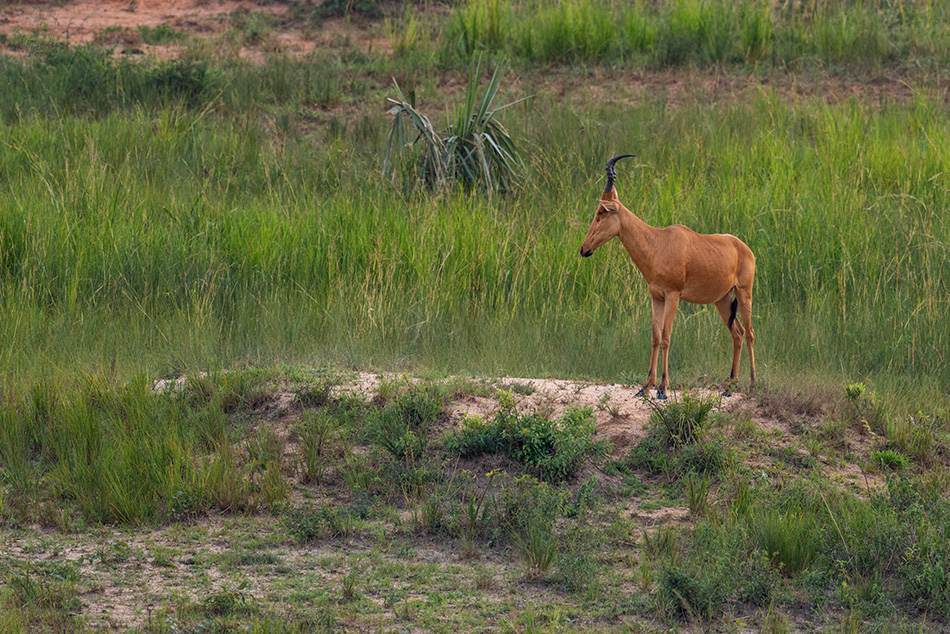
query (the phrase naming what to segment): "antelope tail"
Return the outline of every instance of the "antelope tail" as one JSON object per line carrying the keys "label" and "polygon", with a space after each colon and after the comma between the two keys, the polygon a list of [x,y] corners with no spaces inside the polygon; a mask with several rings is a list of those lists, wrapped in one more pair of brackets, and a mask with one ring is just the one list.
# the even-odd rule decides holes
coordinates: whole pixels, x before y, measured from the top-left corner
{"label": "antelope tail", "polygon": [[731,313],[728,322],[728,328],[731,332],[732,327],[737,315],[738,301],[737,297],[734,296],[734,298],[731,304]]}

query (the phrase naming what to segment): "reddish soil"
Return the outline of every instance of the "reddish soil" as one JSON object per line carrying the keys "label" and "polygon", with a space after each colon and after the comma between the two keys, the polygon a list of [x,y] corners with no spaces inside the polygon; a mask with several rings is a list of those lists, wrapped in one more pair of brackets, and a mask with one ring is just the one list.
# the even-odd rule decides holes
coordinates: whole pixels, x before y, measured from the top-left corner
{"label": "reddish soil", "polygon": [[74,43],[90,42],[107,29],[118,28],[135,30],[140,26],[155,27],[166,24],[181,30],[199,33],[217,32],[232,12],[241,10],[264,12],[280,15],[286,12],[286,4],[226,0],[147,0],[77,0],[63,4],[29,3],[14,4],[0,9],[0,32],[11,33],[19,31],[25,33],[37,32]]}
{"label": "reddish soil", "polygon": [[[271,15],[278,21],[287,13],[287,4],[274,2],[254,2],[243,0],[136,0],[78,0],[64,4],[24,3],[0,8],[0,32],[9,36],[17,34],[38,35],[77,44],[95,42],[115,47],[116,54],[146,54],[162,59],[174,59],[181,54],[182,46],[178,44],[148,45],[143,40],[139,27],[155,28],[166,25],[181,33],[207,39],[215,38],[227,32],[236,20],[251,13]],[[302,33],[290,30],[273,30],[264,38],[238,45],[235,51],[230,44],[224,48],[242,58],[262,63],[266,52],[280,51],[295,56],[303,56],[314,50],[314,42]]]}

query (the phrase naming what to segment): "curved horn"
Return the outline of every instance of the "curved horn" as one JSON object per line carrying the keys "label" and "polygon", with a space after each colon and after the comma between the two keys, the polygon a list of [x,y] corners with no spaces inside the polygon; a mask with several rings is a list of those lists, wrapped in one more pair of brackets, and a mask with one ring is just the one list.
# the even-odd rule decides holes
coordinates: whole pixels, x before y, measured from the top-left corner
{"label": "curved horn", "polygon": [[612,157],[607,163],[606,167],[607,181],[604,190],[604,194],[608,193],[613,189],[616,178],[615,163],[621,159],[629,157],[635,157],[638,155],[632,154],[623,154]]}

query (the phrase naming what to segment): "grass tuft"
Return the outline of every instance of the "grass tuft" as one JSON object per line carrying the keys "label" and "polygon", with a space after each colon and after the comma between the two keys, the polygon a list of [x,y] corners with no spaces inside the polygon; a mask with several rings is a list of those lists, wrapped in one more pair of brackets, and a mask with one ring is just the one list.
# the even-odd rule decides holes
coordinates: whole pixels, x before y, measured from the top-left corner
{"label": "grass tuft", "polygon": [[679,447],[696,443],[702,432],[708,416],[711,411],[720,404],[716,398],[701,398],[685,395],[679,400],[673,399],[666,405],[661,405],[653,400],[647,400],[653,409],[650,421],[651,426],[659,432],[667,447]]}

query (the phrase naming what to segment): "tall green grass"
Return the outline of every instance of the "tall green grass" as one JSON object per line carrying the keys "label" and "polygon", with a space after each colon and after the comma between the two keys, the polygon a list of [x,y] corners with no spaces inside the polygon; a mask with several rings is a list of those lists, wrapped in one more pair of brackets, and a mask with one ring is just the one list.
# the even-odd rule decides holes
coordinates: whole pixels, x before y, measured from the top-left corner
{"label": "tall green grass", "polygon": [[[379,175],[385,124],[364,126],[356,143],[330,129],[305,137],[291,126],[282,134],[254,111],[138,105],[110,110],[95,117],[26,114],[0,129],[0,365],[8,378],[113,368],[125,375],[284,361],[436,368],[440,370],[633,378],[645,370],[649,335],[649,301],[640,275],[617,243],[606,245],[589,261],[576,257],[602,178],[604,158],[621,151],[638,151],[642,160],[619,175],[621,201],[653,226],[682,223],[702,232],[733,232],[752,246],[758,264],[753,306],[761,377],[807,371],[936,398],[950,384],[947,243],[948,115],[939,102],[922,95],[911,103],[870,107],[854,101],[831,105],[817,99],[791,104],[766,92],[729,105],[694,104],[675,110],[650,101],[635,106],[591,103],[582,115],[538,99],[506,111],[504,123],[527,153],[525,185],[510,196],[489,200],[457,191],[438,196],[407,194]],[[671,354],[674,377],[718,376],[728,367],[728,338],[714,310],[682,304]]]}
{"label": "tall green grass", "polygon": [[791,591],[841,604],[863,615],[880,615],[896,609],[905,614],[921,611],[940,619],[950,614],[950,576],[948,570],[947,516],[950,509],[940,487],[932,487],[917,479],[891,477],[886,491],[862,499],[842,491],[829,490],[813,482],[786,485],[786,489],[759,487],[754,505],[737,515],[711,517],[700,521],[686,537],[690,544],[679,561],[664,566],[657,591],[658,605],[669,604],[672,613],[685,617],[676,592],[706,619],[724,613],[729,603],[746,603],[763,606]]}
{"label": "tall green grass", "polygon": [[924,62],[929,65],[945,63],[950,49],[947,45],[950,14],[943,5],[925,0],[894,2],[886,0],[861,0],[854,2],[777,3],[760,0],[743,0],[736,2],[710,2],[699,0],[624,3],[611,0],[566,0],[555,3],[538,0],[468,0],[457,5],[450,17],[442,44],[443,55],[467,57],[479,51],[503,52],[513,58],[542,63],[620,62],[658,66],[765,63],[785,68],[800,65],[857,65],[863,67]]}
{"label": "tall green grass", "polygon": [[32,112],[55,114],[78,113],[102,113],[147,102],[160,106],[178,102],[195,106],[219,92],[218,79],[205,62],[180,60],[147,64],[140,64],[127,60],[116,61],[109,50],[93,45],[72,47],[58,42],[40,40],[33,42],[33,52],[24,61],[0,54],[0,82],[7,87],[4,100],[0,104],[0,118],[11,120]]}
{"label": "tall green grass", "polygon": [[[251,374],[233,373],[217,378],[196,379],[185,392],[164,394],[153,393],[151,380],[142,375],[120,382],[104,374],[83,376],[70,382],[42,380],[31,386],[11,386],[4,390],[0,404],[0,480],[6,491],[3,513],[30,521],[50,522],[49,515],[65,500],[73,502],[86,523],[135,523],[190,519],[212,507],[236,512],[279,507],[288,492],[279,471],[279,453],[270,457],[239,448],[235,424],[254,404],[249,402],[258,389]],[[280,478],[281,487],[269,486],[268,476]]]}

